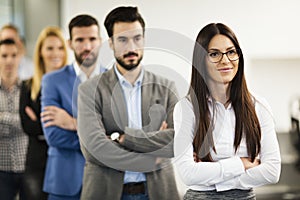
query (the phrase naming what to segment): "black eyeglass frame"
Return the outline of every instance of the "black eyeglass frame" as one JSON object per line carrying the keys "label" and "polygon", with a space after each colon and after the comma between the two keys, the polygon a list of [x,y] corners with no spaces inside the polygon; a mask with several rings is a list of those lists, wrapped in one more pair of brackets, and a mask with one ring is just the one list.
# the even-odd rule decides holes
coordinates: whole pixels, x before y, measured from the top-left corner
{"label": "black eyeglass frame", "polygon": [[[212,52],[208,52],[207,54],[208,60],[212,63],[218,63],[222,60],[224,55],[226,54],[226,55],[228,59],[228,60],[233,61],[235,61],[239,59],[241,54],[241,50],[239,49],[232,49],[230,50],[229,50],[223,53],[223,52],[218,51]],[[213,53],[217,53],[216,52],[220,53],[221,55],[219,60],[217,61],[212,61],[209,55],[209,54]],[[233,50],[235,50],[238,57],[234,59],[231,59],[228,55],[228,53],[232,51]]]}

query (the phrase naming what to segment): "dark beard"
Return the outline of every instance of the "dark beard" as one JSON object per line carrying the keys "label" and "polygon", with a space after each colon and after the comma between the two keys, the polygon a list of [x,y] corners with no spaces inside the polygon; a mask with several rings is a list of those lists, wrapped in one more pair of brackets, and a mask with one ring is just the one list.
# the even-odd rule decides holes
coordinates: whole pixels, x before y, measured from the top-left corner
{"label": "dark beard", "polygon": [[94,55],[92,51],[91,54],[93,54],[93,58],[91,59],[82,59],[80,55],[76,55],[75,53],[75,58],[78,64],[84,66],[86,68],[88,68],[92,66],[97,60],[97,56]]}
{"label": "dark beard", "polygon": [[116,58],[117,63],[121,66],[128,71],[132,71],[133,70],[138,66],[139,66],[140,63],[143,57],[142,55],[137,61],[137,62],[135,65],[134,63],[130,64],[125,64],[127,63],[123,62],[123,60],[117,57]]}

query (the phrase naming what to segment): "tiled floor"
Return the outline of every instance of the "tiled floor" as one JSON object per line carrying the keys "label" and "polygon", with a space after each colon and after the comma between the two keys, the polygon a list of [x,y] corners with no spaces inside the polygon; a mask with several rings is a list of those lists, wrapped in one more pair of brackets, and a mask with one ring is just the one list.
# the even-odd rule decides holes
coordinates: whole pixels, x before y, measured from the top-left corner
{"label": "tiled floor", "polygon": [[281,152],[282,162],[282,168],[280,180],[277,184],[265,186],[255,189],[257,196],[257,200],[282,200],[295,199],[300,200],[300,169],[299,164],[297,167],[298,158],[298,154],[294,145],[292,141],[295,141],[296,137],[291,137],[290,133],[279,133],[278,138]]}

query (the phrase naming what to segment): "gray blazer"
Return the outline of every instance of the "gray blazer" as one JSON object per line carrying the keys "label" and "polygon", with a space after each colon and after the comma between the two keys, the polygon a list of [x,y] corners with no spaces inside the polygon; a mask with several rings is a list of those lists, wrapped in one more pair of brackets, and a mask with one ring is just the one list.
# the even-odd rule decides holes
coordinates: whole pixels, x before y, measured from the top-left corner
{"label": "gray blazer", "polygon": [[[148,193],[150,200],[175,200],[179,198],[172,165],[169,159],[173,157],[173,139],[174,135],[173,124],[173,110],[177,100],[177,95],[175,84],[164,78],[158,76],[145,70],[142,85],[142,118],[143,130],[132,129],[127,127],[128,123],[127,110],[121,86],[113,68],[108,71],[82,84],[79,88],[78,111],[78,132],[82,151],[86,159],[86,163],[84,171],[82,194],[81,199],[88,200],[104,199],[105,200],[119,200],[121,197],[125,170],[145,172],[147,180]],[[122,146],[108,139],[107,136],[114,132],[125,133],[125,140]],[[168,129],[161,131],[159,129],[164,119],[168,124]]]}

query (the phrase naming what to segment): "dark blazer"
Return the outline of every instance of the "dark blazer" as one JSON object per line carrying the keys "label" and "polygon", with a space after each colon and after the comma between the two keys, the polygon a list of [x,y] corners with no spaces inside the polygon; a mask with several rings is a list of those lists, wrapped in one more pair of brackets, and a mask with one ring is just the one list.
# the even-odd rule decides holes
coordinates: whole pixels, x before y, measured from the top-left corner
{"label": "dark blazer", "polygon": [[[71,196],[78,194],[81,190],[82,185],[83,169],[85,161],[80,149],[78,136],[76,131],[71,131],[60,128],[56,126],[50,126],[52,127],[43,128],[46,140],[49,146],[47,163],[44,184],[44,191],[51,194]],[[73,65],[69,65],[61,69],[44,75],[42,81],[42,98],[41,96],[42,111],[46,105],[47,106],[53,105],[62,108],[72,116],[74,116],[73,111],[76,111],[77,90],[79,83]]]}
{"label": "dark blazer", "polygon": [[[47,151],[48,147],[44,137],[43,131],[40,119],[41,108],[40,99],[40,92],[35,101],[31,100],[31,89],[32,79],[22,82],[20,98],[20,105],[19,109],[21,120],[21,124],[24,131],[29,137],[29,142],[27,155],[26,160],[26,171],[33,171],[40,170],[44,171],[45,169],[47,157]],[[32,121],[26,113],[24,107],[29,106],[34,112],[37,117],[37,121]]]}
{"label": "dark blazer", "polygon": [[[170,200],[179,199],[172,165],[169,158],[173,157],[173,139],[174,135],[173,124],[173,110],[177,100],[175,85],[174,83],[147,71],[145,71],[142,83],[142,118],[143,130],[132,129],[127,127],[128,121],[126,105],[120,84],[113,68],[107,72],[84,83],[79,87],[78,110],[78,133],[80,138],[81,146],[86,161],[82,194],[81,198],[86,200],[107,199],[117,200],[121,198],[125,170],[145,172],[147,180],[148,193],[150,199],[159,199]],[[106,137],[115,131],[126,134],[124,146],[118,145]],[[163,120],[166,120],[170,128],[163,131],[158,131]]]}
{"label": "dark blazer", "polygon": [[[20,102],[19,113],[20,111],[21,124],[24,131],[29,137],[28,151],[26,157],[26,164],[24,176],[24,182],[25,184],[24,189],[26,192],[26,199],[38,199],[40,200],[47,199],[47,195],[42,191],[47,158],[47,152],[48,146],[45,140],[41,123],[40,118],[41,108],[41,104],[40,99],[41,95],[40,91],[35,101],[31,99],[31,93],[32,79],[26,80],[28,81],[23,81],[21,87]],[[32,121],[25,111],[26,106],[30,107],[33,111],[37,118],[37,121]]]}

